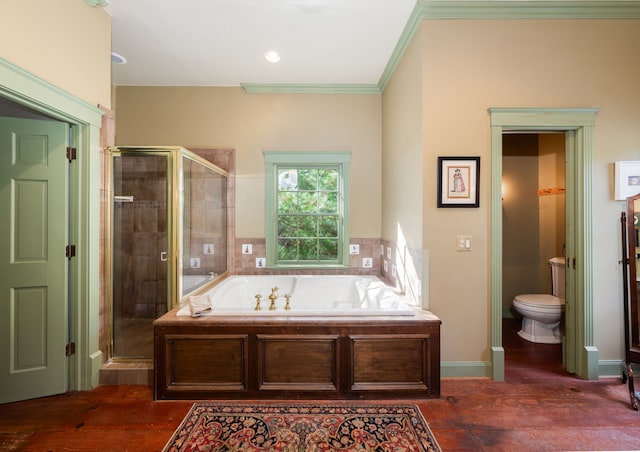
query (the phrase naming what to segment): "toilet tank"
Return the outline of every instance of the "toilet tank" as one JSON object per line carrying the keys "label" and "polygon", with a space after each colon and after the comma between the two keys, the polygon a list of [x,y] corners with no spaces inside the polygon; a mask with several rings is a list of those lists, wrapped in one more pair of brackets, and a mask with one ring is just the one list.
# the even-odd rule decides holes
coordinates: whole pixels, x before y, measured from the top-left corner
{"label": "toilet tank", "polygon": [[564,299],[565,297],[565,257],[555,257],[548,260],[551,265],[552,281],[552,294],[557,297]]}

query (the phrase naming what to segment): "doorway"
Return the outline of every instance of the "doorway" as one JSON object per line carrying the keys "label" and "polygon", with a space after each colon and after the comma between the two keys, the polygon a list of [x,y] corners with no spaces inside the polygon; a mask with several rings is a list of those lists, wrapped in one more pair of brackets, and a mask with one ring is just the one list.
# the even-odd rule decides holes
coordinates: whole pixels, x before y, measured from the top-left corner
{"label": "doorway", "polygon": [[[565,132],[532,132],[505,132],[502,138],[502,229],[503,266],[502,283],[503,307],[503,339],[505,350],[510,356],[509,363],[521,363],[528,366],[562,371],[562,345],[549,343],[553,340],[545,338],[544,343],[528,341],[519,335],[529,337],[527,333],[518,333],[522,324],[522,317],[512,306],[513,297],[522,294],[549,294],[553,293],[550,259],[556,257],[564,257],[566,237],[565,230]],[[564,326],[560,326],[560,335],[564,333]]]}
{"label": "doorway", "polygon": [[543,131],[560,131],[565,133],[566,169],[566,254],[568,262],[566,269],[564,366],[567,371],[585,379],[596,380],[599,376],[598,350],[594,345],[593,304],[592,213],[592,168],[595,116],[598,110],[594,108],[576,109],[552,108],[490,108],[491,138],[491,354],[492,376],[495,381],[504,381],[504,349],[502,343],[502,312],[503,308],[502,277],[503,268],[502,255],[502,140],[504,132]]}
{"label": "doorway", "polygon": [[8,101],[2,101],[2,106],[7,107],[0,118],[0,203],[5,213],[0,220],[0,254],[5,257],[0,263],[0,328],[2,332],[0,356],[0,403],[58,394],[68,390],[68,359],[65,353],[66,346],[71,342],[68,333],[69,304],[68,289],[68,260],[65,254],[65,244],[69,243],[69,162],[66,156],[69,138],[69,124],[51,119],[31,119],[37,112],[25,112],[19,108],[11,109]]}
{"label": "doorway", "polygon": [[[99,109],[65,92],[43,80],[0,58],[0,98],[7,100],[23,109],[68,125],[66,134],[70,145],[74,150],[75,159],[69,167],[69,176],[74,182],[68,189],[68,216],[66,223],[69,227],[68,242],[56,244],[64,250],[67,244],[75,245],[76,255],[67,261],[67,280],[68,308],[64,312],[67,316],[63,343],[67,343],[62,352],[65,356],[67,376],[66,386],[67,390],[88,390],[98,385],[99,373],[102,362],[102,354],[98,345],[99,317],[99,240],[98,227],[100,167],[99,163],[100,133],[102,113]],[[50,382],[46,379],[35,384],[45,386]],[[10,387],[3,387],[2,391],[11,391]]]}

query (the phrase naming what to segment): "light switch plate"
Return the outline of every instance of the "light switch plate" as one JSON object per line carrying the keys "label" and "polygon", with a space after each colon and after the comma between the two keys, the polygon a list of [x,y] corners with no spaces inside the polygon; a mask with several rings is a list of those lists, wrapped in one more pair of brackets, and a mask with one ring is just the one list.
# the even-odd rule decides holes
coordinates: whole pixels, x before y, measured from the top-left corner
{"label": "light switch plate", "polygon": [[458,235],[457,238],[456,247],[457,251],[471,251],[472,247],[472,237],[467,235]]}

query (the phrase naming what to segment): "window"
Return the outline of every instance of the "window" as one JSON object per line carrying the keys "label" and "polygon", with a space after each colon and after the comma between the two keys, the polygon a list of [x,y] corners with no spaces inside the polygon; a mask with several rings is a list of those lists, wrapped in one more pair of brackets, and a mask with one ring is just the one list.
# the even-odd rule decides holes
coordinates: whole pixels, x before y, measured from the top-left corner
{"label": "window", "polygon": [[293,267],[308,266],[320,267],[348,265],[348,181],[350,154],[339,152],[265,152],[266,198],[266,229],[267,267]]}

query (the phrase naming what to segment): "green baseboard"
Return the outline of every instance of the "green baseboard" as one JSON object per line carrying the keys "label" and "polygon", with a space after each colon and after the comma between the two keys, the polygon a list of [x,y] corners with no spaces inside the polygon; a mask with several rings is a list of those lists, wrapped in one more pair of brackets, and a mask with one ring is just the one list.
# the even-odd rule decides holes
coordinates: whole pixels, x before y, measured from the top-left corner
{"label": "green baseboard", "polygon": [[625,366],[625,362],[622,360],[600,360],[598,365],[600,378],[607,377],[622,377],[622,371]]}
{"label": "green baseboard", "polygon": [[453,362],[441,362],[441,378],[472,377],[491,377],[492,375],[491,371],[492,367],[490,362],[466,361],[457,361]]}
{"label": "green baseboard", "polygon": [[[441,378],[470,378],[474,377],[481,378],[492,378],[492,366],[490,362],[478,361],[449,361],[441,363]],[[601,378],[621,377],[623,368],[625,364],[623,360],[600,360],[598,363],[598,376],[594,379]]]}

